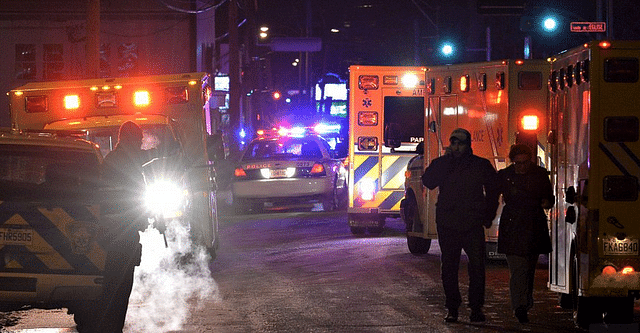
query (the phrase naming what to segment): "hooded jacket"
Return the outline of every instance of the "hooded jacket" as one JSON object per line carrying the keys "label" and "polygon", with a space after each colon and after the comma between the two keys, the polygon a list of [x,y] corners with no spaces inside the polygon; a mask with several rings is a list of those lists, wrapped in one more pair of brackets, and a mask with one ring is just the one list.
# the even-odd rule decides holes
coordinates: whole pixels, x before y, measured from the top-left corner
{"label": "hooded jacket", "polygon": [[438,188],[439,192],[436,208],[436,222],[439,228],[461,231],[466,231],[475,227],[490,226],[496,214],[498,203],[498,194],[496,180],[496,171],[488,160],[474,155],[470,152],[456,159],[450,153],[434,159],[426,169],[422,177],[423,184],[430,190]]}

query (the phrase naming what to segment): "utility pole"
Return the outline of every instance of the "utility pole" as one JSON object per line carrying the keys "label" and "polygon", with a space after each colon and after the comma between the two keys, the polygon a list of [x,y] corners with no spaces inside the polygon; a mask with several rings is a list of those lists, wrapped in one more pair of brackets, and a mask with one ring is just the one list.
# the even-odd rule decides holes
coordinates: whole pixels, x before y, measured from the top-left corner
{"label": "utility pole", "polygon": [[232,131],[230,136],[231,140],[231,149],[233,149],[233,153],[236,153],[239,149],[238,141],[236,136],[240,126],[240,102],[241,90],[240,77],[239,73],[240,69],[239,58],[239,42],[237,18],[238,17],[237,0],[229,0],[229,20],[228,24],[229,32],[229,107],[230,127]]}
{"label": "utility pole", "polygon": [[100,48],[100,0],[88,0],[87,11],[86,36],[86,69],[85,74],[86,78],[98,78],[100,73],[100,58],[99,54]]}

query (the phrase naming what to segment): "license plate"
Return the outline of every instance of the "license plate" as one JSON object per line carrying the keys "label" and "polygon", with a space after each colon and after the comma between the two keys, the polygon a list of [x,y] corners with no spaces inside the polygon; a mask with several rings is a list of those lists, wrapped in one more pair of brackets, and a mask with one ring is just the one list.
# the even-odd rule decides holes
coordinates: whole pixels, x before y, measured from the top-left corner
{"label": "license plate", "polygon": [[270,177],[273,178],[282,178],[286,177],[286,169],[273,169],[271,170],[270,171]]}
{"label": "license plate", "polygon": [[33,237],[33,229],[25,229],[19,228],[15,229],[11,228],[0,228],[0,245],[32,245]]}
{"label": "license plate", "polygon": [[639,243],[640,243],[638,239],[631,239],[619,240],[615,238],[603,240],[603,255],[639,255]]}

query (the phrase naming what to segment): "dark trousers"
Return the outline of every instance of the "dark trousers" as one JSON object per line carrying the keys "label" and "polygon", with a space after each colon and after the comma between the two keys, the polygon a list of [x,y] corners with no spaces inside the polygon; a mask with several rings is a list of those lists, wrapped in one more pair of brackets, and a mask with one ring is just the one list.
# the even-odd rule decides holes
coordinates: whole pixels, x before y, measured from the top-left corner
{"label": "dark trousers", "polygon": [[532,309],[533,303],[533,293],[535,270],[539,255],[535,254],[533,255],[522,256],[516,255],[507,255],[506,257],[510,273],[510,281],[509,279],[510,290],[511,306],[514,311],[519,308],[526,310]]}
{"label": "dark trousers", "polygon": [[98,317],[96,321],[94,331],[102,333],[121,333],[124,326],[130,296],[134,279],[134,269],[140,262],[139,244],[136,245],[132,244],[130,249],[120,249],[117,251],[109,251],[106,258],[105,267],[104,284],[103,291],[101,296]]}
{"label": "dark trousers", "polygon": [[461,251],[464,250],[468,258],[469,294],[469,307],[472,309],[481,309],[484,304],[485,282],[485,239],[483,227],[477,227],[467,231],[462,231],[450,230],[438,227],[438,239],[441,251],[441,276],[446,299],[445,306],[449,309],[458,309],[462,302],[459,286],[459,280],[458,275]]}

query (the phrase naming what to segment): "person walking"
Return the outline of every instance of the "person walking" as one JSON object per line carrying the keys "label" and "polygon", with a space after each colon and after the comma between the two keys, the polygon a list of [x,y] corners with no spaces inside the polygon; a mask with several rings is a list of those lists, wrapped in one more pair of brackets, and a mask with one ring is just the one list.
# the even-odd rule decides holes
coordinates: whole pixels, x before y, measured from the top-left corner
{"label": "person walking", "polygon": [[148,153],[141,149],[143,136],[142,130],[135,122],[127,121],[120,126],[117,145],[104,159],[102,167],[102,180],[107,186],[115,190],[108,203],[102,206],[103,217],[109,229],[105,266],[103,291],[98,306],[98,317],[91,328],[86,332],[121,333],[123,329],[134,278],[134,268],[140,264],[141,258],[141,248],[139,231],[144,231],[149,225],[147,217],[142,210],[142,192],[145,187],[142,165],[150,159]]}
{"label": "person walking", "polygon": [[426,169],[422,177],[423,184],[430,190],[438,188],[439,192],[436,207],[436,220],[438,239],[441,251],[441,277],[446,298],[445,305],[448,311],[445,319],[446,323],[458,321],[459,308],[462,302],[458,280],[458,272],[462,249],[468,256],[469,294],[470,322],[484,322],[486,318],[482,310],[484,304],[485,284],[485,238],[483,226],[489,229],[496,214],[498,203],[498,196],[495,169],[488,160],[474,155],[471,146],[471,135],[466,129],[458,128],[450,134],[450,146],[446,148],[444,155],[433,160]]}
{"label": "person walking", "polygon": [[555,199],[547,170],[533,163],[531,150],[527,145],[517,144],[510,147],[509,158],[512,163],[509,167],[498,171],[498,185],[505,204],[500,217],[498,243],[498,252],[506,255],[510,273],[510,294],[512,310],[520,323],[529,323],[528,312],[533,306],[533,290],[536,265],[540,254],[550,253],[552,249],[549,233],[547,218],[544,210],[552,207]]}

